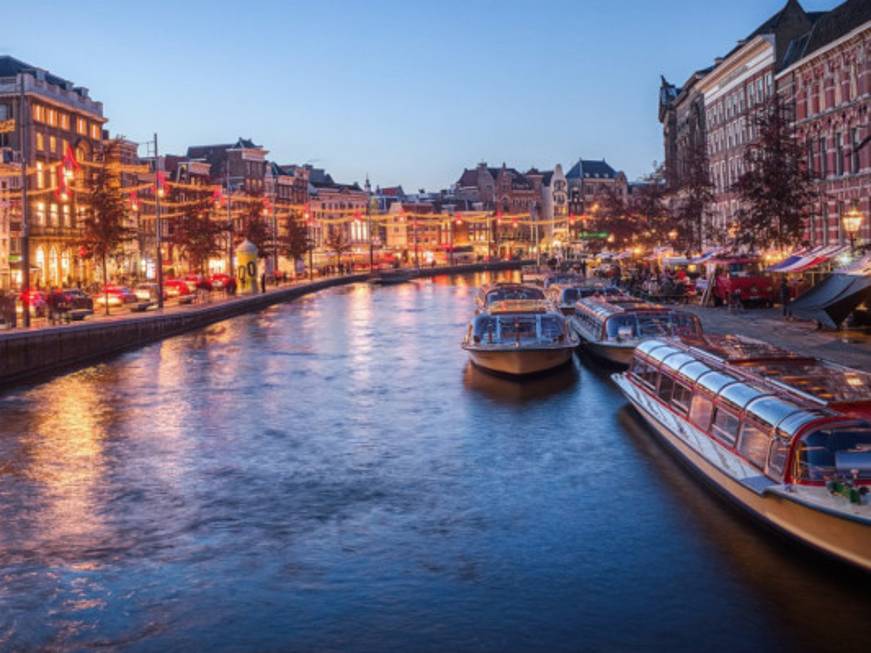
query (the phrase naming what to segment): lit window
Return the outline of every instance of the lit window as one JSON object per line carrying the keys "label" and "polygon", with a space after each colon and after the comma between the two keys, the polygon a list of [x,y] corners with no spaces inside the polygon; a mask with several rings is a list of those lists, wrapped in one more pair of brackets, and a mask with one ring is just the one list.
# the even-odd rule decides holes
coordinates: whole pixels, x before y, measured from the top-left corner
{"label": "lit window", "polygon": [[91,135],[92,139],[97,140],[101,139],[101,129],[99,124],[92,124],[91,131]]}
{"label": "lit window", "polygon": [[50,204],[50,226],[59,226],[59,216],[58,205],[54,203]]}
{"label": "lit window", "polygon": [[43,133],[39,132],[36,132],[36,150],[40,151],[44,150],[45,146]]}
{"label": "lit window", "polygon": [[49,150],[50,152],[55,153],[57,149],[57,138],[53,135],[49,137]]}
{"label": "lit window", "polygon": [[77,132],[81,135],[87,135],[87,121],[82,118],[77,118]]}
{"label": "lit window", "polygon": [[69,130],[70,127],[69,116],[68,114],[61,112],[59,114],[59,121],[61,129],[65,130]]}
{"label": "lit window", "polygon": [[36,164],[36,174],[37,188],[40,189],[44,188],[44,184],[43,163],[38,161]]}

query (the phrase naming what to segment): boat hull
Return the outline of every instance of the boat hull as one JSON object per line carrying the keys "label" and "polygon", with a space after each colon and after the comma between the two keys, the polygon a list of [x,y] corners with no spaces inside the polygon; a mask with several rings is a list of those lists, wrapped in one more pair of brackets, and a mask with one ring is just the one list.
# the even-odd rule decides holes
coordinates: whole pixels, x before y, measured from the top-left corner
{"label": "boat hull", "polygon": [[573,320],[570,320],[570,327],[578,337],[582,347],[596,357],[613,365],[626,368],[630,366],[633,358],[635,345],[628,345],[621,343],[613,343],[605,342],[593,339],[584,329],[578,327]]}
{"label": "boat hull", "polygon": [[669,423],[679,419],[627,380],[623,374],[614,374],[614,380],[637,411],[653,429],[659,439],[681,460],[716,490],[765,523],[820,551],[871,572],[871,528],[866,521],[837,514],[812,505],[780,486],[764,492],[755,491],[719,468],[675,433]]}
{"label": "boat hull", "polygon": [[482,350],[478,349],[466,348],[474,365],[487,370],[503,374],[519,376],[539,373],[559,367],[571,361],[574,346],[567,346],[559,348]]}

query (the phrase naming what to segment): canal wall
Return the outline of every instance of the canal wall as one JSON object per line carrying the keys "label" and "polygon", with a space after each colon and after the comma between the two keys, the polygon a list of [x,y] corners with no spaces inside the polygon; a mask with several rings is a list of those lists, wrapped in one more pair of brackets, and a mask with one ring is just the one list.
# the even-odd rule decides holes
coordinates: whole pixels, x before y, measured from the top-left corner
{"label": "canal wall", "polygon": [[[169,309],[165,312],[153,312],[24,331],[12,331],[0,334],[0,387],[7,387],[44,377],[165,338],[203,327],[239,315],[252,312],[308,294],[329,288],[364,281],[369,277],[367,273],[325,279],[273,290],[263,294],[236,297],[211,304]],[[520,262],[501,262],[497,262],[422,269],[416,276],[422,277],[519,268]]]}

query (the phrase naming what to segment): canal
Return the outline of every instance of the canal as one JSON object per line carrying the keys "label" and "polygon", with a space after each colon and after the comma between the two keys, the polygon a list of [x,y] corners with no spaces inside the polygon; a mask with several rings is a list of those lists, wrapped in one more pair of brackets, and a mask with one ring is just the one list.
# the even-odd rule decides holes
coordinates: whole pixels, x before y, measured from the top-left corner
{"label": "canal", "polygon": [[866,576],[819,557],[768,533],[713,496],[657,445],[602,370],[585,360],[546,378],[518,385],[471,369],[459,345],[482,274],[373,288],[363,284],[335,289],[167,340],[38,385],[0,395],[0,650],[119,650],[468,651],[695,650],[862,650],[868,645],[871,586]]}

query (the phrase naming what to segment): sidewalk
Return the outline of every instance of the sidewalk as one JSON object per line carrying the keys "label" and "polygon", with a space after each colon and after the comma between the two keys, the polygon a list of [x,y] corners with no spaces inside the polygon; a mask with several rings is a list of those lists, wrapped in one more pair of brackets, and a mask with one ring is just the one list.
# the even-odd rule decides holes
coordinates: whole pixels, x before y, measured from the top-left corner
{"label": "sidewalk", "polygon": [[689,305],[684,308],[700,317],[706,333],[715,334],[738,334],[757,339],[804,354],[826,359],[843,365],[871,372],[871,336],[861,331],[853,330],[829,331],[817,330],[815,324],[806,321],[784,320],[780,308],[764,309],[750,309],[734,313],[723,307],[715,308]]}

